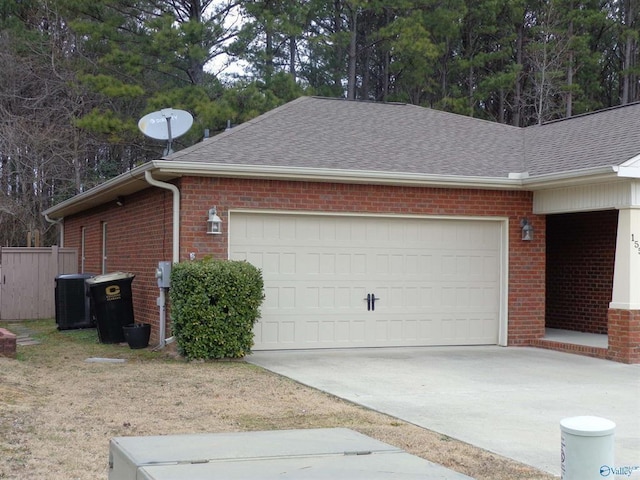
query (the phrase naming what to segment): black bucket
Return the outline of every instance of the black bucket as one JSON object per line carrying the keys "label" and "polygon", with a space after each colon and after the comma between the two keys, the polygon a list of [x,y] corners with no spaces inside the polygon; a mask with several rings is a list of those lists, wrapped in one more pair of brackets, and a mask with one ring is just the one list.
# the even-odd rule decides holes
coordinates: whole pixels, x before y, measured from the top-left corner
{"label": "black bucket", "polygon": [[132,350],[133,349],[140,349],[148,347],[150,336],[150,331],[151,325],[147,323],[134,323],[122,327],[125,339]]}

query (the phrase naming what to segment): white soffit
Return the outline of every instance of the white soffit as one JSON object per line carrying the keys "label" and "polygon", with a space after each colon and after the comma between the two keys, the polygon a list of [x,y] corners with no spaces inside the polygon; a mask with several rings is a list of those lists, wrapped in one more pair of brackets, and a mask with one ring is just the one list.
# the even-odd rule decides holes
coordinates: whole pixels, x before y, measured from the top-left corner
{"label": "white soffit", "polygon": [[625,208],[640,204],[640,182],[631,180],[623,181],[618,180],[613,182],[593,184],[534,191],[533,211],[537,214],[547,214],[581,212]]}

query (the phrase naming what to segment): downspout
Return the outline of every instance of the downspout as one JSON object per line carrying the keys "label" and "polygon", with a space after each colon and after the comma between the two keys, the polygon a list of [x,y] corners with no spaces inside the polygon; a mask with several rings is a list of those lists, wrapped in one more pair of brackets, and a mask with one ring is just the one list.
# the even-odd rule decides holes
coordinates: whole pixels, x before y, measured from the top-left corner
{"label": "downspout", "polygon": [[59,224],[58,225],[60,226],[59,235],[59,247],[62,248],[64,247],[64,224],[62,220],[62,219],[57,220],[53,220],[49,218],[47,214],[44,214],[44,217],[47,222],[53,225]]}
{"label": "downspout", "polygon": [[173,252],[172,263],[179,263],[179,233],[180,221],[179,217],[180,211],[180,194],[179,190],[175,185],[157,180],[152,177],[151,172],[147,170],[145,173],[145,180],[151,185],[172,191],[173,195],[173,229],[172,236]]}
{"label": "downspout", "polygon": [[[150,171],[145,170],[145,179],[150,185],[169,190],[173,193],[173,222],[172,244],[173,248],[172,263],[179,263],[179,251],[180,203],[180,191],[175,185],[154,179]],[[159,344],[157,348],[162,348],[173,341],[173,337],[166,339],[166,306],[165,289],[160,287],[160,296],[158,299],[158,305],[160,308],[159,333]]]}

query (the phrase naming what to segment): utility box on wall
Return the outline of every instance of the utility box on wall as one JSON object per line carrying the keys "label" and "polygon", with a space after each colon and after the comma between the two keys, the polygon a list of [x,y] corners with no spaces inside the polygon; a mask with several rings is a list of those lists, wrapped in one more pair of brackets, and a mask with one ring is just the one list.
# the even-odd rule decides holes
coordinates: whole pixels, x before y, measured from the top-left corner
{"label": "utility box on wall", "polygon": [[170,261],[160,261],[157,268],[156,273],[157,282],[159,288],[169,288],[170,286],[171,265],[172,265]]}

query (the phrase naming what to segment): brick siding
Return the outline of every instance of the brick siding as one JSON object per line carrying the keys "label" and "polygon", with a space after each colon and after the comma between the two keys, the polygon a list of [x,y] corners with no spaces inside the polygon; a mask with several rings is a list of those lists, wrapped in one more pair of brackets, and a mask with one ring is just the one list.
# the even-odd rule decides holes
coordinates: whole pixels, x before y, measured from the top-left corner
{"label": "brick siding", "polygon": [[155,273],[158,261],[170,261],[172,257],[172,193],[161,189],[151,188],[125,198],[124,206],[120,207],[114,202],[65,219],[65,247],[76,248],[81,256],[81,229],[85,226],[85,273],[102,274],[102,223],[107,222],[107,272],[121,271],[134,273],[136,276],[132,283],[132,292],[134,307],[134,315],[136,322],[152,323],[152,341],[157,342],[159,311],[156,300],[159,295]]}
{"label": "brick siding", "polygon": [[546,327],[600,334],[608,334],[608,307],[612,295],[617,229],[618,213],[616,210],[573,214],[551,215],[547,217]]}
{"label": "brick siding", "polygon": [[3,328],[0,328],[0,356],[3,356],[11,358],[16,358],[17,349],[17,340],[16,335],[9,331]]}
{"label": "brick siding", "polygon": [[608,314],[609,324],[609,333],[608,358],[619,362],[636,364],[640,362],[640,310],[628,310],[610,309]]}
{"label": "brick siding", "polygon": [[[532,215],[532,192],[524,192],[410,187],[195,177],[184,177],[176,182],[181,191],[181,229],[180,260],[187,260],[191,251],[199,258],[209,255],[219,258],[227,258],[228,209],[253,209],[339,213],[363,213],[389,215],[489,216],[509,218],[509,322],[508,341],[510,345],[527,345],[544,335],[545,245],[545,217]],[[150,188],[125,198],[125,206],[108,205],[65,218],[65,246],[80,249],[81,227],[86,227],[86,246],[85,271],[100,274],[102,222],[108,222],[108,271],[127,271],[137,274],[133,283],[134,311],[136,321],[153,324],[152,342],[157,341],[158,309],[156,302],[158,290],[154,273],[158,261],[171,259],[172,219],[171,192],[156,188]],[[206,235],[207,211],[215,204],[223,221],[223,235]],[[521,241],[520,220],[526,216],[535,228],[535,239],[530,242]]]}

